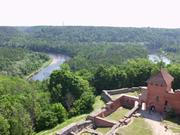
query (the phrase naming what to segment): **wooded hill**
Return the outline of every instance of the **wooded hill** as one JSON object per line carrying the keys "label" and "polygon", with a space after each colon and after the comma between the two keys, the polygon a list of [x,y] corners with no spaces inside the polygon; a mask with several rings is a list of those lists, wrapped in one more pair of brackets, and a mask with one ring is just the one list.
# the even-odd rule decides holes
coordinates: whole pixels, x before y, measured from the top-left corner
{"label": "wooded hill", "polygon": [[[179,56],[180,46],[180,29],[164,29],[142,28],[126,28],[104,27],[61,27],[39,26],[37,27],[0,27],[0,74],[7,74],[5,75],[0,75],[0,134],[5,135],[31,135],[37,132],[51,128],[63,122],[71,117],[91,112],[93,103],[95,102],[95,95],[100,95],[103,89],[115,89],[124,87],[141,86],[146,85],[146,81],[150,76],[158,71],[162,67],[168,70],[175,78],[173,85],[175,89],[180,88],[180,64],[171,64],[166,66],[161,62],[156,64],[146,59],[148,51],[152,52],[162,50],[166,52],[170,58],[177,62]],[[54,71],[51,75],[49,79],[42,82],[27,81],[14,76],[23,76],[33,71],[49,58],[45,55],[40,53],[36,53],[37,51],[41,52],[62,53],[71,56],[71,60],[62,66],[60,70]]]}
{"label": "wooded hill", "polygon": [[180,29],[172,29],[138,28],[130,28],[108,27],[101,27],[65,26],[38,26],[34,27],[0,27],[0,47],[19,47],[35,51],[46,52],[63,53],[73,57],[69,62],[70,65],[73,70],[77,70],[83,68],[94,69],[91,67],[95,67],[99,64],[106,64],[104,65],[113,64],[121,64],[128,59],[139,58],[147,58],[147,52],[154,52],[161,50],[165,51],[168,56],[174,62],[180,62],[179,57],[180,59],[179,51],[180,53]]}

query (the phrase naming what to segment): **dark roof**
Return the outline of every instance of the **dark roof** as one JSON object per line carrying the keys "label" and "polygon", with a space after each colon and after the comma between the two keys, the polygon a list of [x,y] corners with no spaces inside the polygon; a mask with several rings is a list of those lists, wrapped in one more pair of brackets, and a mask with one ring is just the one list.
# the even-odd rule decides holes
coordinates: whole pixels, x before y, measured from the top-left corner
{"label": "dark roof", "polygon": [[172,82],[174,79],[174,77],[173,77],[166,71],[162,69],[161,69],[159,73],[154,76],[150,77],[151,78],[147,80],[147,83],[153,83],[160,84],[164,84],[168,85],[168,84],[172,83]]}

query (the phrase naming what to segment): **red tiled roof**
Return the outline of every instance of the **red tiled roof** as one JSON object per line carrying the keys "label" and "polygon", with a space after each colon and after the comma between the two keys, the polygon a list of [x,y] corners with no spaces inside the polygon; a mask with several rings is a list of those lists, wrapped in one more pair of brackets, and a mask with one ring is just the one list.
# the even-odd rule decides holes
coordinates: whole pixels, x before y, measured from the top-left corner
{"label": "red tiled roof", "polygon": [[159,73],[154,76],[152,76],[149,80],[148,78],[147,83],[151,83],[162,84],[166,84],[167,85],[171,83],[174,79],[174,77],[173,77],[166,71],[162,69],[161,69]]}

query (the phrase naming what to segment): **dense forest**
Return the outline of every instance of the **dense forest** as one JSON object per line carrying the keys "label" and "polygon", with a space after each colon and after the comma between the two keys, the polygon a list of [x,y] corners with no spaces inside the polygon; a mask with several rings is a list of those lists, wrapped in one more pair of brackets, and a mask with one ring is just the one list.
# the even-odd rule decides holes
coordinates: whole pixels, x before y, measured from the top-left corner
{"label": "dense forest", "polygon": [[[61,53],[66,54],[72,57],[71,61],[69,63],[72,69],[76,70],[80,68],[87,68],[96,67],[97,63],[109,64],[121,64],[125,60],[130,59],[133,57],[147,58],[147,52],[157,52],[161,48],[170,59],[175,63],[179,62],[180,42],[180,29],[166,29],[144,28],[129,28],[107,27],[85,27],[75,26],[77,27],[69,26],[56,27],[54,26],[37,26],[35,27],[0,27],[0,47],[19,47],[35,51],[46,52]],[[96,57],[96,60],[93,59]]]}
{"label": "dense forest", "polygon": [[[30,135],[43,130],[51,128],[74,116],[91,112],[93,103],[95,102],[95,96],[99,95],[103,90],[146,85],[146,80],[153,74],[164,68],[170,72],[175,78],[173,85],[174,90],[180,88],[180,66],[179,62],[180,42],[180,29],[165,29],[143,28],[127,28],[105,27],[73,27],[67,26],[61,27],[40,26],[36,27],[0,27],[0,135]],[[45,53],[61,53],[71,56],[71,59],[61,66],[61,70],[54,71],[50,76],[50,78],[41,82],[22,79],[26,76],[38,69],[45,62],[50,59]],[[147,59],[147,54],[157,52],[166,55],[171,59],[172,63],[166,66],[163,62],[153,63]]]}
{"label": "dense forest", "polygon": [[20,48],[16,48],[16,49],[4,47],[0,47],[0,74],[6,75],[19,76],[23,77],[28,75],[34,71],[40,68],[42,65],[44,63],[50,59],[47,55],[40,53],[38,53],[30,51],[25,50]]}

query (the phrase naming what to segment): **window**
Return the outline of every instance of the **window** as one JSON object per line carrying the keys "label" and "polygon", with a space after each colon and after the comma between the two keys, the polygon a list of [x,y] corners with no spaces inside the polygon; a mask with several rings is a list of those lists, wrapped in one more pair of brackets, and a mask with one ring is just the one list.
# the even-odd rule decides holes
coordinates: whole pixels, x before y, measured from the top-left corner
{"label": "window", "polygon": [[165,103],[165,107],[168,103],[168,102],[166,99]]}
{"label": "window", "polygon": [[157,102],[159,102],[159,96],[157,96],[156,99]]}

